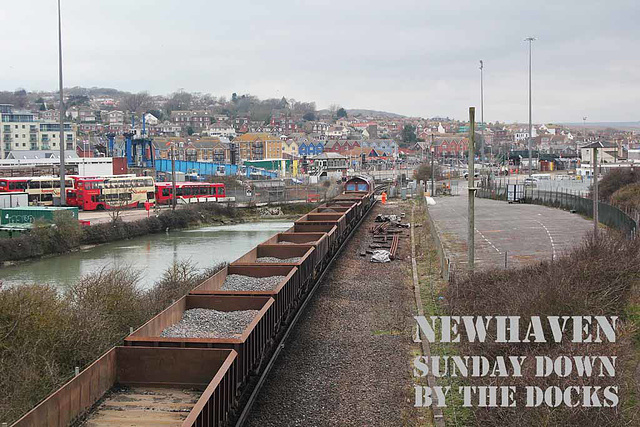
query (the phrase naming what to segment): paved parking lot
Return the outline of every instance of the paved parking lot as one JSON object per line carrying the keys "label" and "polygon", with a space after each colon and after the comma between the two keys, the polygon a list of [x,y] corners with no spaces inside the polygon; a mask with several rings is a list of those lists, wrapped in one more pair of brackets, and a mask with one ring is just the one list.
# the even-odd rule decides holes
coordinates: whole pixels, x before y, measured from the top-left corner
{"label": "paved parking lot", "polygon": [[[475,228],[476,268],[505,267],[505,254],[508,266],[521,265],[558,256],[581,242],[585,235],[592,231],[592,222],[578,215],[561,210],[542,206],[525,204],[508,204],[507,202],[476,198],[475,205]],[[461,183],[460,196],[436,198],[436,206],[429,206],[430,214],[436,224],[441,240],[449,256],[458,268],[467,268],[467,183]]]}

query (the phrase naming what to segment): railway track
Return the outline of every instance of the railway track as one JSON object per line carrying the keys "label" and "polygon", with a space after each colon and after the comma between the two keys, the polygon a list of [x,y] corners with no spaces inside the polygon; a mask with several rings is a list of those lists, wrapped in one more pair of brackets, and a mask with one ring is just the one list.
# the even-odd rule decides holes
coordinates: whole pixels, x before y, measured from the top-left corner
{"label": "railway track", "polygon": [[374,206],[376,201],[374,200],[370,207],[362,216],[356,225],[352,228],[350,233],[327,264],[311,289],[297,311],[294,318],[288,325],[281,340],[273,354],[269,360],[247,402],[235,425],[237,427],[243,427],[248,417],[261,389],[273,366],[284,347],[289,336],[293,330],[308,304],[312,299],[314,294],[323,281],[327,273],[331,268],[336,259],[339,257],[342,251]]}
{"label": "railway track", "polygon": [[[309,302],[333,264],[375,204],[373,179],[366,177],[353,177],[345,183],[345,192],[298,219],[290,230],[273,236],[206,280],[190,292],[126,337],[123,346],[114,347],[16,422],[13,426],[48,426],[173,425],[186,427],[243,425],[270,371]],[[210,313],[220,320],[203,334],[201,322],[194,313]],[[174,402],[174,410],[159,402]],[[180,331],[179,336],[166,332],[174,329]],[[191,394],[180,391],[186,389],[197,391]]]}

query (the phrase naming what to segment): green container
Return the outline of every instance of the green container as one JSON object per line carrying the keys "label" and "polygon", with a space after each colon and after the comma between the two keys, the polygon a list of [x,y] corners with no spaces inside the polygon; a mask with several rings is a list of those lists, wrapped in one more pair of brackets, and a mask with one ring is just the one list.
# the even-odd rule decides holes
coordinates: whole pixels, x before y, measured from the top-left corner
{"label": "green container", "polygon": [[78,219],[78,207],[37,207],[21,207],[0,209],[0,225],[11,224],[31,224],[38,220],[42,220],[46,222],[53,222],[55,214],[58,212],[68,212],[72,215],[74,219]]}

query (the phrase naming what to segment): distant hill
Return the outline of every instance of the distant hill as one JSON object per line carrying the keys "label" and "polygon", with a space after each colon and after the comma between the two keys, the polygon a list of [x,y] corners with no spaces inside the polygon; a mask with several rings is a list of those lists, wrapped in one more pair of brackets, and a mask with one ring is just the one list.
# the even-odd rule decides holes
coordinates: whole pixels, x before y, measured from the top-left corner
{"label": "distant hill", "polygon": [[[345,108],[347,112],[349,117],[360,116],[370,116],[384,118],[391,118],[389,119],[398,118],[405,118],[406,116],[394,113],[382,111],[363,109],[351,109]],[[329,109],[325,109],[317,112],[320,114],[329,114]]]}
{"label": "distant hill", "polygon": [[[622,130],[640,130],[640,120],[635,122],[587,122],[586,127],[590,129],[599,129],[610,128]],[[561,123],[562,125],[580,128],[584,127],[584,123],[580,122],[581,123]]]}

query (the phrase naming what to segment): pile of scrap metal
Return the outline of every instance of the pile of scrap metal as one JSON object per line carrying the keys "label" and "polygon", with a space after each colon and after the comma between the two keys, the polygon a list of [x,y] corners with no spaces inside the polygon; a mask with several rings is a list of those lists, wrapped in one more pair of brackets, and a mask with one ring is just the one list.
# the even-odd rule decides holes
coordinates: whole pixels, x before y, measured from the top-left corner
{"label": "pile of scrap metal", "polygon": [[404,213],[400,216],[394,215],[377,215],[376,220],[377,224],[371,227],[370,231],[373,235],[373,239],[366,250],[362,251],[360,255],[365,256],[368,254],[372,255],[371,262],[388,262],[395,259],[399,244],[400,235],[403,234],[403,228],[409,228],[409,224],[403,224],[400,219],[404,217]]}

